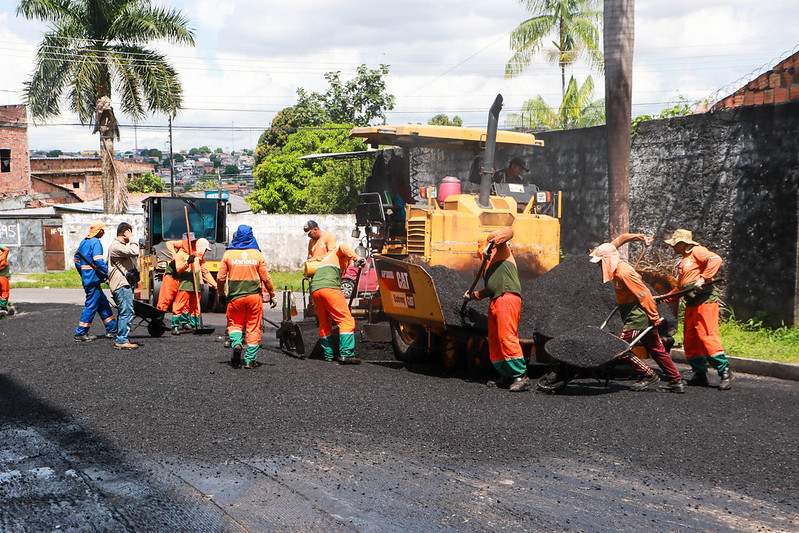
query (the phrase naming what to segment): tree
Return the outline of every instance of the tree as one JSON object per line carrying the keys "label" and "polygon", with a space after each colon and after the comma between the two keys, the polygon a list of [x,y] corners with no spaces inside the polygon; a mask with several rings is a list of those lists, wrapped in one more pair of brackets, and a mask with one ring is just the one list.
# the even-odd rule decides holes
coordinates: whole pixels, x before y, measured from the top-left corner
{"label": "tree", "polygon": [[185,162],[186,158],[182,153],[173,153],[173,158],[174,162],[179,163]]}
{"label": "tree", "polygon": [[532,57],[542,49],[546,38],[553,35],[554,49],[546,53],[548,60],[558,64],[561,69],[562,95],[565,99],[567,87],[565,69],[582,57],[601,73],[603,57],[600,48],[600,26],[603,11],[597,9],[600,0],[517,0],[534,15],[523,22],[510,34],[510,46],[515,52],[506,65],[506,77],[509,78],[523,71],[532,61]]}
{"label": "tree", "polygon": [[352,124],[328,124],[317,128],[302,129],[288,136],[285,146],[268,154],[265,159],[253,172],[256,190],[246,199],[254,211],[265,211],[271,213],[346,213],[354,207],[357,191],[362,188],[365,175],[358,163],[322,159],[301,161],[299,157],[314,153],[328,153],[363,150],[366,146],[358,139],[350,138],[348,134]]}
{"label": "tree", "polygon": [[438,114],[431,118],[428,122],[429,125],[459,126],[464,125],[462,120],[458,115],[453,116],[452,120],[449,119],[448,115],[444,114]]}
{"label": "tree", "polygon": [[64,154],[63,153],[61,150],[57,149],[49,151],[46,155],[48,157],[58,157]]}
{"label": "tree", "polygon": [[566,95],[562,101],[560,107],[556,110],[549,106],[540,95],[523,103],[522,114],[509,114],[507,121],[508,125],[516,127],[558,129],[566,129],[586,127],[604,123],[604,99],[593,101],[594,86],[593,79],[589,76],[580,87],[572,76],[567,87]]}
{"label": "tree", "polygon": [[164,184],[160,177],[148,172],[132,179],[128,184],[128,191],[132,193],[138,192],[143,193],[159,193],[164,192]]}
{"label": "tree", "polygon": [[223,153],[223,149],[221,147],[217,147],[219,148],[216,148],[215,153],[219,154]]}
{"label": "tree", "polygon": [[237,175],[240,173],[240,169],[234,164],[230,164],[226,165],[222,174],[229,175]]}
{"label": "tree", "polygon": [[154,148],[147,150],[146,156],[150,157],[154,157],[160,160],[162,158],[162,154],[161,150]]}
{"label": "tree", "polygon": [[119,136],[119,127],[111,104],[112,88],[118,91],[122,111],[134,119],[144,119],[147,111],[174,115],[182,103],[182,88],[176,72],[167,62],[164,55],[144,47],[147,42],[161,39],[174,44],[194,45],[193,31],[188,27],[188,20],[178,11],[152,6],[148,0],[21,0],[17,10],[18,15],[51,23],[37,51],[37,63],[31,79],[25,86],[25,98],[34,120],[44,120],[60,115],[60,101],[65,88],[70,89],[66,97],[82,124],[94,124],[94,132],[100,132],[104,209],[106,213],[123,213],[126,208],[125,187],[115,169],[113,138]]}
{"label": "tree", "polygon": [[316,93],[307,94],[304,88],[297,89],[298,101],[294,108],[299,126],[316,126],[326,123],[353,124],[357,126],[365,126],[378,117],[384,124],[386,119],[385,112],[394,109],[394,96],[386,93],[385,77],[389,71],[388,65],[381,64],[378,69],[369,70],[365,65],[361,65],[356,69],[357,77],[342,84],[339,71],[327,72],[324,76],[330,86],[324,94]]}

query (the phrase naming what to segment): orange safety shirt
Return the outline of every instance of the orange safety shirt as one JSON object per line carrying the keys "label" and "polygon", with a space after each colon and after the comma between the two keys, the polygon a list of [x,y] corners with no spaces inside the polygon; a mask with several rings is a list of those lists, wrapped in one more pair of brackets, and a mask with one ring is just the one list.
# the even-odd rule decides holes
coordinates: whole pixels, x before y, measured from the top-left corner
{"label": "orange safety shirt", "polygon": [[308,259],[317,260],[321,260],[330,252],[336,249],[336,240],[334,235],[329,232],[322,232],[318,239],[310,239],[308,245]]}
{"label": "orange safety shirt", "polygon": [[699,245],[693,246],[688,254],[682,258],[678,267],[679,274],[677,284],[681,287],[696,281],[701,277],[707,281],[713,278],[720,268],[723,262],[720,256]]}
{"label": "orange safety shirt", "polygon": [[232,249],[225,252],[222,258],[219,271],[217,275],[217,283],[220,291],[227,284],[226,295],[229,302],[248,295],[261,293],[261,281],[265,284],[270,297],[274,299],[275,289],[263,255],[259,250],[253,249],[240,250]]}
{"label": "orange safety shirt", "polygon": [[624,261],[620,261],[613,277],[616,300],[621,315],[627,329],[644,329],[648,326],[650,321],[654,323],[658,320],[659,316],[656,305],[650,291],[644,283],[640,275],[633,267]]}

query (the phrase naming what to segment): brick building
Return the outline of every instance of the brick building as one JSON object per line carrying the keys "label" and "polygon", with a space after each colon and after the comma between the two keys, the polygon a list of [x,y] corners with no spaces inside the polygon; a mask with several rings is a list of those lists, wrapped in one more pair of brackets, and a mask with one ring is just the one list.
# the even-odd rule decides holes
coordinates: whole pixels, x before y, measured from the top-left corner
{"label": "brick building", "polygon": [[0,204],[5,200],[30,194],[30,172],[28,152],[26,105],[8,105],[0,107]]}
{"label": "brick building", "polygon": [[[30,157],[30,171],[33,194],[40,199],[46,198],[47,203],[69,203],[91,201],[102,198],[102,184],[101,161],[100,157]],[[129,180],[138,177],[147,172],[153,172],[153,164],[116,160],[115,164],[120,172],[126,175]]]}
{"label": "brick building", "polygon": [[772,69],[762,74],[739,89],[732,94],[724,98],[712,106],[711,111],[747,106],[785,103],[791,101],[799,101],[799,51],[779,63]]}

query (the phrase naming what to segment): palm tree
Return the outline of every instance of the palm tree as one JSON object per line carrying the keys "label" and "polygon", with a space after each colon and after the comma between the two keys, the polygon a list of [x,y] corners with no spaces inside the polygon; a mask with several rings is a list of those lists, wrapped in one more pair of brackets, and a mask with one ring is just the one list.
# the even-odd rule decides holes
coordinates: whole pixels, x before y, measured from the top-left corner
{"label": "palm tree", "polygon": [[34,120],[45,120],[59,115],[63,92],[67,89],[66,100],[83,125],[94,123],[94,132],[100,132],[102,165],[104,209],[106,213],[122,213],[126,208],[126,183],[120,183],[114,164],[113,138],[120,135],[111,105],[112,87],[118,92],[122,112],[136,120],[143,119],[147,112],[163,113],[173,116],[182,104],[182,88],[176,72],[167,62],[164,55],[143,47],[147,42],[160,39],[176,44],[194,45],[194,31],[188,27],[189,22],[179,11],[151,6],[150,0],[21,0],[16,13],[30,19],[37,19],[51,23],[50,31],[46,32],[37,52],[37,64],[30,81],[25,83],[25,98]]}
{"label": "palm tree", "polygon": [[600,0],[517,0],[534,15],[520,24],[510,35],[510,46],[515,52],[506,65],[506,77],[510,78],[524,70],[530,63],[533,56],[543,48],[545,39],[552,34],[554,49],[547,51],[547,59],[561,67],[562,87],[562,94],[565,99],[567,89],[565,71],[566,67],[584,57],[597,72],[602,72],[603,57],[600,51],[600,27],[602,16],[602,10],[597,8]]}
{"label": "palm tree", "polygon": [[604,123],[604,99],[593,100],[594,86],[593,79],[589,76],[585,81],[582,86],[578,86],[577,82],[572,75],[568,84],[565,96],[557,110],[548,105],[540,95],[523,103],[521,114],[508,114],[507,124],[514,127],[557,129],[564,129],[588,127]]}

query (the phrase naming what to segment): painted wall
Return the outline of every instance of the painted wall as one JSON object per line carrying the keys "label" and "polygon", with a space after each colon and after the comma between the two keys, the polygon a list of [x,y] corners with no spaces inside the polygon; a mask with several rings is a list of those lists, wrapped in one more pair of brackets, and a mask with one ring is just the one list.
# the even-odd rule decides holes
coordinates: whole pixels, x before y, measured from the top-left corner
{"label": "painted wall", "polygon": [[[358,244],[358,240],[351,237],[351,233],[355,226],[355,215],[276,215],[245,213],[228,215],[227,224],[228,241],[240,224],[250,225],[265,256],[270,270],[281,271],[292,271],[301,270],[307,254],[308,239],[301,230],[307,220],[314,219],[322,229],[334,233],[339,244],[348,244],[354,248]],[[120,222],[125,221],[132,225],[134,235],[137,239],[143,236],[145,224],[144,215],[138,214],[116,215],[82,214],[64,214],[62,218],[66,265],[70,266],[75,251],[94,221],[101,221],[108,227],[107,231],[101,241],[106,252],[116,234],[116,227]],[[25,272],[44,272],[44,267],[34,270],[25,270]],[[41,230],[39,236],[39,249],[41,249]]]}
{"label": "painted wall", "polygon": [[10,247],[9,258],[9,263],[12,275],[16,273],[45,273],[44,235],[42,227],[44,223],[58,224],[58,218],[1,218],[0,223],[0,244]]}

